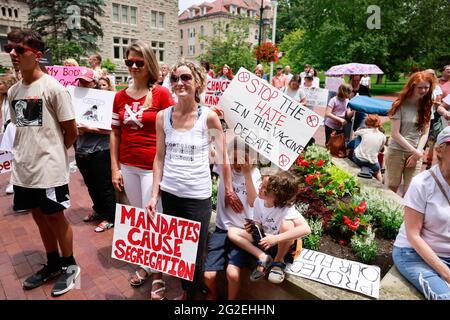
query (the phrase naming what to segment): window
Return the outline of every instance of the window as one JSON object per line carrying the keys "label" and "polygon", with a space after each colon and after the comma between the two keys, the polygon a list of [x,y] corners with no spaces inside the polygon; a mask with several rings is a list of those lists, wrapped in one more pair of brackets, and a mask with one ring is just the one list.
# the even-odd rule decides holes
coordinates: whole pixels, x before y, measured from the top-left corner
{"label": "window", "polygon": [[125,23],[127,24],[128,22],[128,6],[121,5],[123,6],[121,6],[122,14],[122,21],[120,22]]}
{"label": "window", "polygon": [[130,22],[131,24],[135,24],[136,26],[137,22],[137,8],[135,7],[130,7]]}
{"label": "window", "polygon": [[5,16],[6,16],[6,8],[4,7],[2,7],[2,15]]}
{"label": "window", "polygon": [[114,59],[125,59],[126,57],[126,50],[129,44],[134,42],[137,40],[133,39],[127,38],[114,37],[113,40],[113,49]]}
{"label": "window", "polygon": [[164,42],[152,41],[151,43],[153,51],[154,51],[155,55],[159,62],[165,61],[164,60],[165,43]]}
{"label": "window", "polygon": [[191,10],[189,10],[189,18],[193,18],[195,13],[195,10],[193,9]]}
{"label": "window", "polygon": [[189,48],[189,54],[191,55],[195,55],[195,45],[190,45]]}
{"label": "window", "polygon": [[18,18],[18,11],[16,8],[14,11],[14,16],[17,20]]}
{"label": "window", "polygon": [[154,28],[158,28],[162,29],[165,28],[165,12],[151,11],[151,27]]}
{"label": "window", "polygon": [[8,15],[11,19],[12,17],[12,9],[10,8],[8,8]]}
{"label": "window", "polygon": [[180,46],[180,55],[183,56],[183,46]]}
{"label": "window", "polygon": [[256,29],[255,34],[255,40],[258,40],[258,37],[259,31],[260,30]]}
{"label": "window", "polygon": [[204,34],[204,26],[202,26],[204,25],[200,26],[200,35],[203,36]]}
{"label": "window", "polygon": [[119,13],[119,5],[117,4],[113,4],[113,22],[120,22]]}
{"label": "window", "polygon": [[180,38],[183,39],[183,31],[184,30],[180,29]]}
{"label": "window", "polygon": [[4,47],[7,43],[7,37],[2,35],[0,37],[0,52],[4,52],[4,50],[5,52]]}

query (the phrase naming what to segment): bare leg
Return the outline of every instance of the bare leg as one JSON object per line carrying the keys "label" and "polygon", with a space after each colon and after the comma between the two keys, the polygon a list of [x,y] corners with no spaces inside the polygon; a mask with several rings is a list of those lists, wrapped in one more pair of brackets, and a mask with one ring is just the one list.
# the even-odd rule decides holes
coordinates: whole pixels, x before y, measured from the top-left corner
{"label": "bare leg", "polygon": [[206,300],[217,300],[217,287],[216,283],[217,271],[208,271],[204,272],[204,281],[205,285],[209,288],[208,292],[206,296]]}
{"label": "bare leg", "polygon": [[61,250],[62,257],[69,257],[73,255],[73,234],[72,229],[70,224],[65,217],[63,211],[46,216],[47,221],[56,236],[59,245]]}
{"label": "bare leg", "polygon": [[257,247],[253,245],[252,240],[253,242],[252,235],[242,229],[238,228],[229,228],[228,235],[229,239],[239,247],[243,249],[251,254],[258,259],[262,260],[266,259],[267,255],[262,250]]}
{"label": "bare leg", "polygon": [[380,182],[382,182],[382,176],[381,171],[379,171],[374,175],[376,179]]}
{"label": "bare leg", "polygon": [[[278,248],[277,253],[274,259],[275,262],[283,262],[284,260],[284,256],[288,253],[289,249],[293,242],[294,241],[283,241],[278,243]],[[280,234],[290,230],[294,228],[295,226],[292,220],[283,220],[283,221],[280,227]]]}
{"label": "bare leg", "polygon": [[226,271],[228,283],[228,300],[236,300],[239,290],[240,284],[239,286],[241,268],[238,267],[233,265],[229,264]]}
{"label": "bare leg", "polygon": [[58,243],[56,235],[51,227],[48,223],[47,218],[44,214],[40,208],[35,208],[31,210],[33,218],[38,226],[39,230],[46,252],[54,252],[58,251]]}

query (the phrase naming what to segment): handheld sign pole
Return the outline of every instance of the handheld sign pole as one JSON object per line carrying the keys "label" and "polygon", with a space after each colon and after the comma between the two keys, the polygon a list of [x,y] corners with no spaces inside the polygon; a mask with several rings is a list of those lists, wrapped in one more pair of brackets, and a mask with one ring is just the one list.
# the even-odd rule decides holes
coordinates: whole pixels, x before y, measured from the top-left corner
{"label": "handheld sign pole", "polygon": [[283,170],[288,170],[319,127],[323,119],[317,114],[291,98],[265,81],[244,68],[241,68],[219,100],[219,105],[224,111],[224,117],[231,131],[253,149]]}

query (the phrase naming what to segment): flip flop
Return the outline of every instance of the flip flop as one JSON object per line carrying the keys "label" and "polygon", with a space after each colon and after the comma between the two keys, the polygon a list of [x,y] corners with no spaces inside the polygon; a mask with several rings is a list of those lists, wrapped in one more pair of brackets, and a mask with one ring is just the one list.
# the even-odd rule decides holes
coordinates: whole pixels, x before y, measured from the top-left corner
{"label": "flip flop", "polygon": [[[135,282],[134,283],[133,278],[130,278],[129,282],[132,287],[136,287],[136,288],[144,284],[147,279],[149,275],[146,270],[142,268],[137,270],[136,270],[135,274],[138,280]],[[145,277],[142,277],[140,273],[139,272],[141,269],[145,271],[146,275]]]}
{"label": "flip flop", "polygon": [[[161,287],[153,291],[152,289],[151,294],[151,300],[165,300],[166,298],[166,290],[165,281],[158,279],[159,280],[154,280],[152,283],[152,288],[155,284],[159,284],[162,285]],[[158,296],[158,292],[159,294],[161,292],[165,292],[161,295],[163,296]]]}

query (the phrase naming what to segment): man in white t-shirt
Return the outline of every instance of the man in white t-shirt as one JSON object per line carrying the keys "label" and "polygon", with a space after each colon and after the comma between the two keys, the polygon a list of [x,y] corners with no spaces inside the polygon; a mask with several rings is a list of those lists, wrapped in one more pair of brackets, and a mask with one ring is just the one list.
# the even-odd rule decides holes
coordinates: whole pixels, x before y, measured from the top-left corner
{"label": "man in white t-shirt", "polygon": [[[54,277],[60,275],[51,292],[53,296],[61,295],[72,289],[81,271],[73,256],[73,235],[71,227],[64,215],[64,210],[70,206],[69,185],[69,165],[67,149],[73,145],[77,136],[77,130],[74,111],[69,93],[56,79],[42,72],[38,62],[46,48],[39,34],[29,29],[11,31],[7,37],[8,42],[4,50],[10,54],[13,65],[21,71],[23,79],[10,88],[8,96],[11,113],[11,120],[16,126],[16,134],[13,147],[14,163],[12,174],[12,182],[14,186],[14,203],[22,209],[30,209],[37,225],[47,254],[47,264],[39,271],[25,279],[22,287],[27,290],[38,287]],[[58,247],[61,251],[61,258]]]}
{"label": "man in white t-shirt", "polygon": [[393,253],[394,263],[401,274],[413,284],[428,300],[450,300],[450,161],[450,127],[446,127],[437,137],[436,146],[436,153],[438,160],[438,164],[414,177],[401,203],[405,206],[404,213],[404,222],[401,227],[394,244]]}

